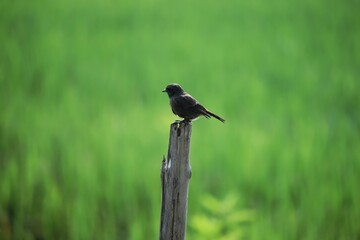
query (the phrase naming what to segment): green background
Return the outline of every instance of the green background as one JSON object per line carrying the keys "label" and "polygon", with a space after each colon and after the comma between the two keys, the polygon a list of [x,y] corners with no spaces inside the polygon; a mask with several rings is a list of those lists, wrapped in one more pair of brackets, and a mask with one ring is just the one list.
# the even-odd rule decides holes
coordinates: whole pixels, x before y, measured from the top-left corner
{"label": "green background", "polygon": [[157,239],[160,221],[160,168],[162,157],[167,151],[169,126],[176,118],[171,112],[166,94],[160,92],[169,83],[176,82],[212,111],[226,119],[226,123],[202,118],[194,122],[191,147],[192,178],[190,182],[187,238],[196,240],[207,239],[315,239],[360,239],[360,88],[360,32],[359,1],[306,0],[302,1],[238,1],[232,0],[165,1],[161,0],[123,1],[100,0],[24,1],[0,0],[0,239],[140,239]]}

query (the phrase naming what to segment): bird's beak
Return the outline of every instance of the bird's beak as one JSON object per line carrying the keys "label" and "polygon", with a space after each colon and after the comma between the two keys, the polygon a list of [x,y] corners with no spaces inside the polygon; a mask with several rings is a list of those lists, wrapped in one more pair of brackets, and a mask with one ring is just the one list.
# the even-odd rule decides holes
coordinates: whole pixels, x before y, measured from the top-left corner
{"label": "bird's beak", "polygon": [[165,89],[163,90],[162,91],[162,92],[166,92],[166,89]]}

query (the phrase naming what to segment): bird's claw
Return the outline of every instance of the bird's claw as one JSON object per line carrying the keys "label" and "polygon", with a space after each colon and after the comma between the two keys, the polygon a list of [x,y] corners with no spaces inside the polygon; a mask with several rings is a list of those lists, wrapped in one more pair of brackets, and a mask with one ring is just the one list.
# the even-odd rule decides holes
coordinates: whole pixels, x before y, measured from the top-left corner
{"label": "bird's claw", "polygon": [[175,120],[175,122],[174,123],[178,125],[183,124],[191,124],[191,120],[187,119],[182,119],[184,120]]}

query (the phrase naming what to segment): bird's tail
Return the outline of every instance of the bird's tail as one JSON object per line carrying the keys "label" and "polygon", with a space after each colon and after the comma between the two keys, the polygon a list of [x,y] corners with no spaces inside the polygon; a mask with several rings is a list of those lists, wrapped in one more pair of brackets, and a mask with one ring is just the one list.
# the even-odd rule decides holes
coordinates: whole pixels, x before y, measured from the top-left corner
{"label": "bird's tail", "polygon": [[207,110],[205,110],[206,114],[205,115],[204,113],[205,117],[210,118],[210,116],[211,116],[215,118],[224,123],[225,121],[226,120],[217,115]]}

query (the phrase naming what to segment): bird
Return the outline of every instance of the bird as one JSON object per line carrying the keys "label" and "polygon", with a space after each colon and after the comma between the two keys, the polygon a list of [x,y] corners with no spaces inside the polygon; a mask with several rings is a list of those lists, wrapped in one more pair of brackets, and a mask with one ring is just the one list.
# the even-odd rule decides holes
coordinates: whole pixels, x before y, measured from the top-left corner
{"label": "bird", "polygon": [[197,100],[183,90],[179,84],[173,83],[175,84],[170,84],[166,86],[166,88],[161,92],[167,92],[169,99],[171,108],[173,113],[184,119],[183,121],[187,122],[191,122],[191,121],[196,119],[201,116],[204,116],[205,118],[209,118],[213,117],[224,123],[225,119],[211,112],[200,104]]}

